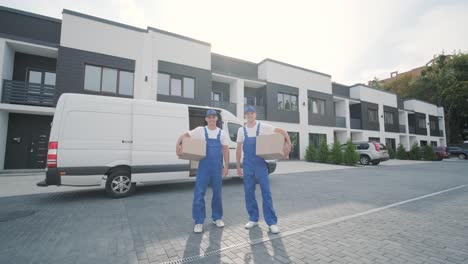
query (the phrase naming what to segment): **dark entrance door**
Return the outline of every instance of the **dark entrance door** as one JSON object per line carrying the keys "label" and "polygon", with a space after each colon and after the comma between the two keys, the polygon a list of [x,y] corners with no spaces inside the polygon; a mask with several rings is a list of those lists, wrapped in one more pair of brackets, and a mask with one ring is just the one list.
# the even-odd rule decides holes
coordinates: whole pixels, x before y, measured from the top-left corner
{"label": "dark entrance door", "polygon": [[9,116],[6,151],[5,162],[5,169],[29,169],[46,168],[47,148],[50,131],[50,127],[52,120],[52,116],[46,116],[10,113]]}
{"label": "dark entrance door", "polygon": [[300,158],[299,153],[299,133],[297,132],[288,132],[292,145],[291,151],[289,155],[289,159],[292,160],[297,160]]}

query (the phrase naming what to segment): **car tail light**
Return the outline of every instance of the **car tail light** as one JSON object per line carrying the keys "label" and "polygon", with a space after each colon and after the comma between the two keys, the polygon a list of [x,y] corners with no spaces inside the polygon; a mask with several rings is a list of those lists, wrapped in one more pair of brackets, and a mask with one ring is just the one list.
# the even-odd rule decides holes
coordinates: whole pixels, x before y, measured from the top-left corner
{"label": "car tail light", "polygon": [[376,151],[380,151],[380,147],[379,143],[375,143],[374,141],[373,145],[375,146]]}
{"label": "car tail light", "polygon": [[48,148],[47,161],[47,167],[50,168],[56,168],[57,166],[57,156],[58,142],[49,142]]}

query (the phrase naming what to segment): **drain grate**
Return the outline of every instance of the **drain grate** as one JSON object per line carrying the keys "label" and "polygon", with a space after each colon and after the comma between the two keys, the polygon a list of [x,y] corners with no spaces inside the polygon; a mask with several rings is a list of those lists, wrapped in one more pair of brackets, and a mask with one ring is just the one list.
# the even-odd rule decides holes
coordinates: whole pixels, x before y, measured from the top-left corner
{"label": "drain grate", "polygon": [[32,210],[18,210],[16,211],[4,212],[0,212],[0,222],[5,222],[15,220],[21,218],[23,218],[34,214],[38,211]]}

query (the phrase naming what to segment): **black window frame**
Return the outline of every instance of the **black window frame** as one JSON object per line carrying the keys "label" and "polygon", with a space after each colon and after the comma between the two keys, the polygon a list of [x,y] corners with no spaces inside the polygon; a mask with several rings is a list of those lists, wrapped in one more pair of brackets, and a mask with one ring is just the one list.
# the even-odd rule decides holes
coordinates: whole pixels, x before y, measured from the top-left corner
{"label": "black window frame", "polygon": [[[312,113],[313,114],[322,115],[326,115],[326,100],[318,98],[308,97],[308,112]],[[316,101],[317,103],[317,108],[318,112],[317,113],[313,112],[312,103],[312,101]],[[321,113],[321,108],[320,106],[323,102],[323,113]],[[319,103],[320,101],[320,104]]]}
{"label": "black window frame", "polygon": [[[109,95],[115,95],[117,96],[133,98],[135,90],[135,73],[136,72],[123,69],[94,64],[90,63],[85,63],[84,65],[83,84],[83,88],[85,91],[94,93],[98,94]],[[85,85],[86,75],[86,66],[98,67],[100,70],[99,91],[92,90],[86,89]],[[116,92],[114,93],[112,92],[102,91],[103,77],[103,72],[104,68],[115,70],[117,71],[116,82]],[[132,91],[132,95],[122,94],[120,94],[120,71],[130,73],[133,75],[132,84],[133,82]]]}
{"label": "black window frame", "polygon": [[[191,99],[195,99],[196,79],[196,78],[189,76],[178,74],[170,73],[162,71],[159,71],[158,74],[164,74],[169,76],[169,94],[159,94],[158,92],[158,95],[168,96],[182,98]],[[184,96],[184,86],[185,86],[184,82],[184,78],[192,79],[194,84],[193,89],[193,97],[188,97]],[[172,92],[172,79],[177,79],[181,81],[181,95],[173,95]]]}
{"label": "black window frame", "polygon": [[[297,94],[288,93],[282,92],[277,92],[276,99],[277,106],[277,110],[291,112],[298,112],[299,110],[299,103],[298,99],[299,99]],[[288,95],[292,97],[296,97],[296,109],[286,109],[285,106],[284,99],[284,95]],[[281,95],[283,96],[283,101],[282,99],[283,104],[283,108],[280,108],[278,102],[278,96]],[[292,106],[292,101],[291,99],[290,105]]]}
{"label": "black window frame", "polygon": [[[389,125],[394,125],[395,121],[395,117],[394,112],[386,111],[384,111],[384,124]],[[391,123],[389,122],[387,122],[387,120],[390,115],[391,117]]]}
{"label": "black window frame", "polygon": [[[367,109],[367,118],[368,122],[377,123],[379,122],[378,110],[376,109],[369,109],[371,108]],[[370,112],[375,112],[375,120],[371,120],[371,116],[374,116],[370,114],[372,113]]]}
{"label": "black window frame", "polygon": [[[32,67],[27,67],[26,70],[26,76],[25,81],[26,83],[30,83],[29,80],[30,75],[30,71],[40,72],[41,74],[41,83],[39,83],[40,85],[43,85],[53,87],[51,86],[55,87],[56,85],[56,81],[54,85],[46,84],[45,83],[45,74],[48,73],[53,73],[56,77],[56,72],[53,71],[40,69]],[[37,82],[32,84],[38,84]]]}

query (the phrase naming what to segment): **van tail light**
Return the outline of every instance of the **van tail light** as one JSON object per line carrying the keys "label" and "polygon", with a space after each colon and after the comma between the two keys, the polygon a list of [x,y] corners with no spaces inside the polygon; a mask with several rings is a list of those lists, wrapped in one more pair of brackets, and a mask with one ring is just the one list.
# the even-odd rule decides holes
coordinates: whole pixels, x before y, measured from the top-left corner
{"label": "van tail light", "polygon": [[48,148],[47,161],[47,167],[50,168],[56,168],[57,166],[57,156],[58,142],[49,142]]}
{"label": "van tail light", "polygon": [[376,151],[380,151],[380,147],[379,143],[373,142],[374,148],[375,146]]}

